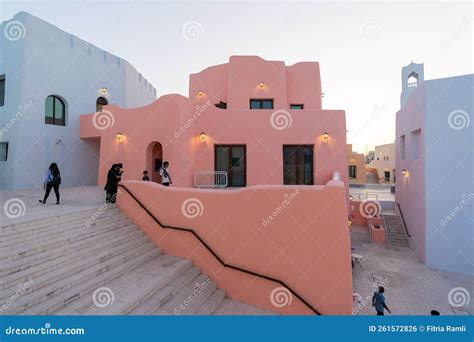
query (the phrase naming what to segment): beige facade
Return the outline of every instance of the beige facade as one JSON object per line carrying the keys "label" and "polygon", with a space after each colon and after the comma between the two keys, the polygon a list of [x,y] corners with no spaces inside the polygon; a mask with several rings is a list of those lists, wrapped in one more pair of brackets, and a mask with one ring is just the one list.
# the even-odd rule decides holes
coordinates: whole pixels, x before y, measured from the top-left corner
{"label": "beige facade", "polygon": [[375,169],[376,170],[379,183],[394,183],[395,169],[395,143],[390,143],[388,144],[380,145],[375,147],[374,159],[367,166],[367,168]]}
{"label": "beige facade", "polygon": [[352,151],[352,144],[347,144],[347,158],[348,166],[349,184],[362,184],[366,182],[365,167],[365,155],[354,151]]}

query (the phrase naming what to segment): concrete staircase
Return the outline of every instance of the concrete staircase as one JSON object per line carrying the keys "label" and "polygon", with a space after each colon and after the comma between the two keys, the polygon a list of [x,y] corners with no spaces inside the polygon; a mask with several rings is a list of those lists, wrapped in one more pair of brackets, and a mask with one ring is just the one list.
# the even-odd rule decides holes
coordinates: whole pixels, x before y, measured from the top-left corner
{"label": "concrete staircase", "polygon": [[407,236],[400,217],[396,214],[382,214],[385,224],[386,242],[386,246],[401,247],[409,248],[409,244]]}
{"label": "concrete staircase", "polygon": [[366,183],[369,184],[378,184],[379,182],[376,174],[371,172],[368,172],[364,175],[366,175]]}
{"label": "concrete staircase", "polygon": [[227,298],[222,290],[188,260],[166,255],[137,227],[117,208],[109,206],[91,209],[0,227],[0,314],[5,315],[181,315],[248,314],[260,315],[275,314]]}

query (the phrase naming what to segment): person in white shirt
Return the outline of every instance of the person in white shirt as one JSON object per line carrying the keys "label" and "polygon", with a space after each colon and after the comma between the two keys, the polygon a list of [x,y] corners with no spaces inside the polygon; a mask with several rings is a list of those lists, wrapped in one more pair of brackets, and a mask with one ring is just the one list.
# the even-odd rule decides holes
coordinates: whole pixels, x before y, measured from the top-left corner
{"label": "person in white shirt", "polygon": [[162,185],[167,186],[168,186],[172,183],[168,168],[169,166],[169,162],[167,161],[166,160],[163,164],[163,165],[160,170],[160,175],[162,178]]}

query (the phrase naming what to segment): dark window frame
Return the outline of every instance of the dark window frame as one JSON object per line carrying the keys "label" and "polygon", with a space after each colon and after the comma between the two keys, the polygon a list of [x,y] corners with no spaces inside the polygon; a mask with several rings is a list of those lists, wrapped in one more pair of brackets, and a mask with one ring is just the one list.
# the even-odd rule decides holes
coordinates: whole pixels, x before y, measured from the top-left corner
{"label": "dark window frame", "polygon": [[[293,110],[304,110],[304,104],[290,104],[290,109]],[[298,107],[296,108],[291,108],[293,107]]]}
{"label": "dark window frame", "polygon": [[6,145],[5,152],[5,159],[0,159],[0,161],[7,161],[8,159],[8,158],[9,142],[7,141],[4,141],[0,142],[0,144],[4,144]]}
{"label": "dark window frame", "polygon": [[[45,124],[47,124],[59,126],[66,126],[66,104],[64,100],[60,97],[56,95],[51,95],[47,96],[46,100],[47,102],[49,98],[53,99],[52,113],[52,117],[48,117],[46,111],[46,101],[45,103]],[[59,101],[62,105],[62,118],[56,118],[56,101]]]}
{"label": "dark window frame", "polygon": [[[313,144],[285,144],[282,146],[283,176],[283,185],[314,185],[314,153],[315,153]],[[309,182],[305,182],[305,179],[302,180],[298,179],[297,175],[299,174],[298,169],[298,163],[295,163],[297,169],[296,171],[296,175],[294,175],[294,176],[296,180],[296,184],[289,184],[285,182],[285,147],[294,148],[309,148],[311,151],[311,168]],[[303,178],[304,176],[304,168],[303,170]],[[303,163],[303,169],[304,167],[304,161]]]}
{"label": "dark window frame", "polygon": [[[264,109],[269,110],[273,110],[274,108],[274,99],[266,98],[261,99],[259,98],[251,98],[249,101],[249,109],[254,110],[260,110]],[[264,103],[265,101],[269,101],[271,104],[271,108],[262,108],[264,107]],[[252,108],[252,102],[257,102],[259,103],[259,107],[257,108]]]}
{"label": "dark window frame", "polygon": [[[219,147],[228,147],[230,151],[232,147],[242,147],[244,150],[243,163],[244,161],[244,184],[241,186],[237,186],[231,185],[232,181],[232,172],[226,171],[228,172],[227,179],[228,183],[227,187],[246,187],[247,185],[247,149],[245,144],[214,144],[214,170],[217,171],[217,152]],[[232,158],[228,158],[228,161],[227,170],[232,170]]]}
{"label": "dark window frame", "polygon": [[389,171],[384,171],[384,179],[386,182],[390,182],[391,178],[391,172]]}
{"label": "dark window frame", "polygon": [[3,75],[0,75],[0,107],[3,106],[4,106],[5,102],[6,82],[6,78],[5,74],[1,74]]}
{"label": "dark window frame", "polygon": [[349,179],[356,179],[357,177],[357,166],[355,165],[349,165],[348,168],[348,173]]}

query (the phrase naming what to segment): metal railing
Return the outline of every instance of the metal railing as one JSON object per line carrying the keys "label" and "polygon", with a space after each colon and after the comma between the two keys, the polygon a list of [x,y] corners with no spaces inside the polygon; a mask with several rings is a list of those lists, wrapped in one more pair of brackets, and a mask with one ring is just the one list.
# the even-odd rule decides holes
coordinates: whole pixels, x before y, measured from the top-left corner
{"label": "metal railing", "polygon": [[201,236],[196,233],[193,229],[181,227],[172,226],[164,224],[158,220],[154,214],[150,212],[140,200],[123,184],[117,185],[124,190],[150,217],[160,228],[181,231],[191,233],[204,247],[223,267],[231,269],[248,274],[253,276],[271,281],[279,284],[285,288],[293,295],[298,299],[316,315],[322,315],[317,309],[308,302],[300,295],[290,287],[282,281],[278,279],[255,272],[250,270],[244,269],[240,267],[225,263],[222,259],[204,240]]}
{"label": "metal railing", "polygon": [[398,202],[394,202],[396,203],[396,207],[398,210],[403,225],[406,233],[408,237],[412,237],[411,236],[407,228],[407,226],[404,217],[403,212],[402,212],[400,204]]}
{"label": "metal railing", "polygon": [[198,188],[222,188],[227,187],[228,183],[228,175],[226,171],[196,171],[195,174],[194,186]]}

